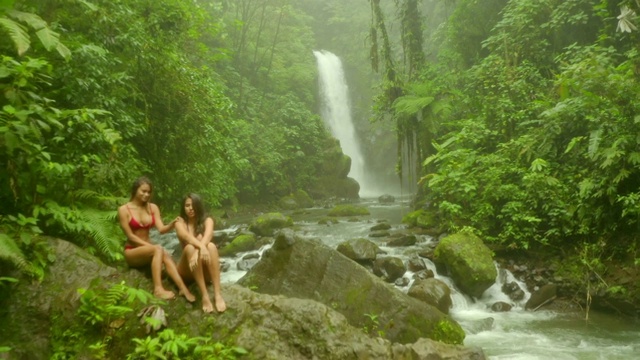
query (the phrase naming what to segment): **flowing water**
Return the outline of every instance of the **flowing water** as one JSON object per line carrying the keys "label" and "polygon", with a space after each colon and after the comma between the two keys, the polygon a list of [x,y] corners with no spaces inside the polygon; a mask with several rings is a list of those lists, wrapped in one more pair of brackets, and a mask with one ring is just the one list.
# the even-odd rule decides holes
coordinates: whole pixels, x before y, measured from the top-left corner
{"label": "flowing water", "polygon": [[352,162],[349,176],[353,178],[360,183],[361,187],[365,190],[366,184],[364,173],[364,160],[360,148],[351,116],[350,104],[348,87],[344,75],[341,60],[333,53],[322,50],[314,52],[318,65],[320,92],[322,96],[322,107],[321,114],[324,121],[328,126],[333,136],[339,140],[343,152],[350,157]]}
{"label": "flowing water", "polygon": [[[427,264],[437,277],[452,288],[453,306],[450,315],[459,322],[466,332],[465,345],[482,347],[489,359],[520,359],[527,360],[558,359],[577,360],[640,359],[640,323],[591,311],[588,322],[584,320],[584,314],[573,312],[564,313],[544,310],[533,312],[524,310],[524,305],[530,293],[519,303],[514,303],[500,291],[503,280],[516,281],[525,290],[526,286],[507,271],[501,270],[494,286],[487,290],[479,300],[475,301],[460,293],[450,279],[437,273],[434,264]],[[340,242],[357,237],[368,237],[371,227],[379,220],[387,220],[395,228],[402,228],[401,219],[409,210],[408,198],[389,205],[379,205],[376,199],[363,199],[359,205],[367,206],[371,214],[354,222],[341,219],[339,223],[330,225],[321,225],[317,222],[327,214],[327,209],[311,209],[300,215],[291,215],[294,219],[296,232],[305,237],[319,238],[327,245],[335,249]],[[235,283],[245,272],[236,270],[236,264],[245,254],[240,254],[236,259],[223,259],[231,265],[229,271],[223,273],[222,283]],[[489,306],[499,300],[514,304],[514,308],[508,312],[492,312]],[[380,247],[388,253],[406,259],[407,248]],[[420,240],[422,244],[434,240],[425,235]],[[269,247],[267,246],[255,252],[261,253]],[[397,290],[407,292],[408,286]],[[404,276],[409,278],[413,275],[409,272]]]}

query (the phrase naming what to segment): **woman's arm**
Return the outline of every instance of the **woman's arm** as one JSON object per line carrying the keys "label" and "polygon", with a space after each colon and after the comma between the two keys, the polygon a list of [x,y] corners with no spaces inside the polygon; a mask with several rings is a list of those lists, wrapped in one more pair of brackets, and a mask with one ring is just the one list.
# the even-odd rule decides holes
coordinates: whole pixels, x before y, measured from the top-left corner
{"label": "woman's arm", "polygon": [[205,247],[206,246],[211,242],[213,241],[214,231],[214,220],[210,217],[205,218],[204,228],[205,226],[204,231],[202,238],[202,243]]}
{"label": "woman's arm", "polygon": [[170,223],[166,225],[163,223],[159,208],[156,204],[151,203],[150,205],[150,209],[155,215],[155,227],[156,227],[160,234],[164,234],[170,231],[174,228],[175,223],[175,219],[170,222]]}
{"label": "woman's arm", "polygon": [[193,245],[197,250],[203,248],[203,244],[195,237],[188,231],[186,222],[180,217],[180,220],[175,222],[175,229],[178,237],[180,241]]}
{"label": "woman's arm", "polygon": [[119,221],[120,225],[128,240],[132,243],[136,245],[141,246],[150,244],[135,234],[132,230],[129,224],[128,212],[126,209],[126,205],[122,205],[122,206],[118,208],[118,213]]}

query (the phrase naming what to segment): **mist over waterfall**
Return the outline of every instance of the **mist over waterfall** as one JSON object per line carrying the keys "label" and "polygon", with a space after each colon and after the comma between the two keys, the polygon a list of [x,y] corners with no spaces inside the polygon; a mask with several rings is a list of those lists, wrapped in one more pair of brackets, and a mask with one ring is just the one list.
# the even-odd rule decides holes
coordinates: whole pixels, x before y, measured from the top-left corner
{"label": "mist over waterfall", "polygon": [[334,53],[323,50],[313,52],[317,60],[319,75],[320,92],[322,96],[322,105],[321,114],[324,121],[328,126],[333,136],[339,140],[343,153],[351,157],[351,168],[348,176],[360,183],[360,196],[375,195],[366,177],[364,161],[352,120],[348,89],[341,61]]}

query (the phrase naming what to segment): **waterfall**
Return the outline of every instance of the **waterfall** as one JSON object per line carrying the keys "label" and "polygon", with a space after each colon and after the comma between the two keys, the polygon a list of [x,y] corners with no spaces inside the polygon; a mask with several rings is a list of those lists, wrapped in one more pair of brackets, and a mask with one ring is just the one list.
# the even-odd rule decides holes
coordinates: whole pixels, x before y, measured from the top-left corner
{"label": "waterfall", "polygon": [[324,121],[328,126],[333,136],[339,140],[343,153],[351,158],[351,168],[348,176],[356,180],[360,185],[360,195],[370,192],[365,176],[364,160],[359,145],[352,120],[348,89],[341,61],[335,54],[324,50],[313,52],[317,60],[319,75],[320,92],[323,100],[321,114]]}

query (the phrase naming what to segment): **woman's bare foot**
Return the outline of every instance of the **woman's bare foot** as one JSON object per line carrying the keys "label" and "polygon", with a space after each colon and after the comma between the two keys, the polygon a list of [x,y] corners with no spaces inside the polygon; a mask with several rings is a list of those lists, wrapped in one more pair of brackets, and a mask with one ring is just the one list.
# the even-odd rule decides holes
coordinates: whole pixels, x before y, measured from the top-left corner
{"label": "woman's bare foot", "polygon": [[208,296],[207,297],[203,297],[202,302],[202,308],[204,313],[209,313],[213,312],[214,309],[212,304]]}
{"label": "woman's bare foot", "polygon": [[163,289],[158,289],[154,290],[154,296],[164,300],[170,300],[175,299],[175,293],[174,293],[171,291]]}
{"label": "woman's bare foot", "polygon": [[215,298],[215,304],[216,310],[220,313],[224,312],[226,309],[226,304],[224,300],[221,295],[216,295]]}
{"label": "woman's bare foot", "polygon": [[187,289],[184,290],[186,291],[180,290],[179,294],[180,296],[184,296],[186,300],[190,303],[192,303],[196,301],[196,297]]}

